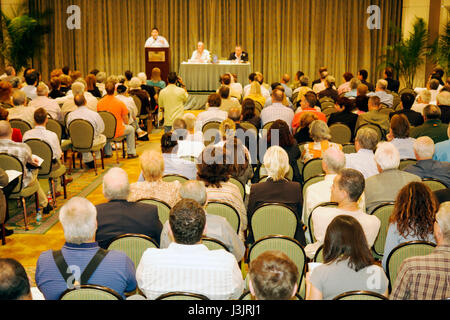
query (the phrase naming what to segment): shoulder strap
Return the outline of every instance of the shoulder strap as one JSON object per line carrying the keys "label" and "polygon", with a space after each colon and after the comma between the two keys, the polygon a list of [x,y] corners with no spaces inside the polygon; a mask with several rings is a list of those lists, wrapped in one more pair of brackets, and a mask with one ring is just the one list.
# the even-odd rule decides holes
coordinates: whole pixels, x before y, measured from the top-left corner
{"label": "shoulder strap", "polygon": [[53,251],[53,257],[55,262],[57,266],[59,271],[66,282],[66,284],[68,280],[71,275],[70,273],[67,273],[68,269],[68,266],[61,252],[61,250],[57,251]]}
{"label": "shoulder strap", "polygon": [[86,267],[82,274],[81,273],[80,283],[83,285],[87,284],[87,283],[92,275],[96,270],[99,265],[108,253],[108,251],[101,248],[100,247],[98,251],[97,252]]}

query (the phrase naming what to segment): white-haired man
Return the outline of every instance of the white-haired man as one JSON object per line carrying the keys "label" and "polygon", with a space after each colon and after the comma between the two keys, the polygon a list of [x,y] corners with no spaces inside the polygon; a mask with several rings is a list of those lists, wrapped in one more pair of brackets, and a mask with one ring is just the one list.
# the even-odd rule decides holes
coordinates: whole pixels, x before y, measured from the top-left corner
{"label": "white-haired man", "polygon": [[426,88],[415,88],[414,90],[418,96],[417,98],[417,100],[420,95],[420,93],[426,90],[430,92],[430,102],[428,103],[435,104],[436,102],[436,98],[439,93],[439,89],[440,85],[439,80],[431,78],[427,83],[427,84]]}
{"label": "white-haired man", "polygon": [[9,120],[16,119],[23,120],[27,122],[32,128],[35,125],[34,120],[34,113],[36,109],[27,105],[27,97],[24,91],[19,90],[15,90],[13,94],[12,99],[14,107],[8,110],[9,114],[8,117]]}
{"label": "white-haired man", "polygon": [[[346,161],[345,154],[340,150],[336,148],[328,148],[323,154],[322,168],[325,173],[324,180],[316,183],[309,186],[304,193],[303,206],[303,221],[306,223],[311,212],[316,206],[322,203],[330,201],[332,184],[334,179],[337,175],[345,166]],[[365,210],[365,199],[364,192],[358,202],[360,209]]]}
{"label": "white-haired man", "polygon": [[189,59],[190,62],[203,63],[207,63],[211,61],[210,51],[209,53],[209,51],[205,49],[205,46],[203,42],[198,42],[197,47],[197,48],[193,53],[190,60]]}
{"label": "white-haired man", "polygon": [[378,170],[380,173],[369,178],[366,181],[365,193],[366,197],[366,207],[368,214],[380,204],[387,202],[394,202],[400,189],[410,182],[420,182],[421,178],[418,176],[398,169],[400,162],[400,156],[396,147],[390,143],[386,142],[380,142],[375,153],[375,160]]}
{"label": "white-haired man", "polygon": [[[244,256],[245,251],[245,247],[242,241],[226,219],[219,216],[206,213],[206,222],[207,228],[205,236],[207,237],[216,239],[224,243],[226,246],[235,257],[238,262],[241,261]],[[204,183],[200,181],[191,180],[184,183],[179,190],[180,197],[183,199],[191,199],[197,201],[204,209],[208,203],[206,189]],[[164,225],[161,235],[161,243],[160,248],[167,248],[174,240],[169,231],[169,220]]]}
{"label": "white-haired man", "polygon": [[418,176],[423,179],[428,178],[437,179],[441,181],[449,187],[450,187],[450,163],[446,162],[442,162],[433,160],[433,155],[435,151],[435,146],[433,141],[430,137],[424,136],[418,138],[414,143],[414,151],[417,161],[415,164],[411,165],[404,169],[404,171],[414,174]]}
{"label": "white-haired man", "polygon": [[374,129],[370,128],[363,128],[358,130],[357,134],[355,138],[355,147],[356,153],[349,154],[345,154],[346,162],[345,167],[354,169],[360,171],[363,175],[365,179],[370,177],[379,173],[374,157],[374,151],[379,141],[378,139],[378,135]]}
{"label": "white-haired man", "polygon": [[393,106],[393,97],[392,95],[387,93],[386,91],[388,86],[388,82],[385,80],[379,80],[376,85],[376,88],[375,92],[370,92],[366,95],[370,97],[373,96],[378,96],[380,99],[380,103],[382,103],[386,105],[390,108],[394,107]]}
{"label": "white-haired man", "polygon": [[334,179],[332,187],[330,201],[339,203],[337,208],[323,207],[316,209],[311,216],[314,229],[314,234],[316,242],[309,244],[305,247],[305,253],[309,258],[313,258],[318,248],[323,244],[328,226],[335,217],[341,215],[349,215],[355,218],[361,225],[365,233],[369,249],[373,245],[378,234],[381,223],[377,217],[368,214],[359,208],[358,201],[364,191],[365,183],[364,177],[359,171],[352,169],[342,169]]}
{"label": "white-haired man", "polygon": [[63,117],[62,114],[61,109],[56,101],[52,99],[48,98],[49,90],[45,84],[42,83],[38,85],[36,90],[37,98],[33,99],[29,104],[29,107],[32,107],[36,109],[40,107],[44,108],[53,119],[59,121],[63,121]]}
{"label": "white-haired man", "polygon": [[44,295],[47,300],[58,300],[63,292],[78,285],[92,284],[104,286],[112,289],[125,298],[124,292],[133,292],[136,288],[135,267],[131,259],[122,252],[113,250],[109,251],[101,249],[95,241],[95,235],[97,227],[97,210],[91,202],[84,198],[75,197],[70,200],[60,209],[59,218],[64,231],[65,243],[61,250],[57,251],[49,250],[41,253],[37,263],[35,280],[38,288]]}
{"label": "white-haired man", "polygon": [[413,257],[404,260],[399,269],[396,280],[394,284],[390,298],[392,300],[444,300],[450,297],[449,281],[450,267],[450,202],[445,202],[440,205],[439,210],[436,215],[436,219],[434,223],[434,236],[438,245],[430,255]]}
{"label": "white-haired man", "polygon": [[85,86],[82,82],[76,81],[72,84],[71,89],[72,93],[67,95],[68,96],[56,99],[58,103],[64,102],[61,108],[62,115],[65,117],[67,113],[77,110],[77,107],[73,98],[78,95],[83,95],[86,100],[86,107],[90,110],[97,112],[97,108],[98,100],[89,93],[85,91]]}
{"label": "white-haired man", "polygon": [[154,205],[136,202],[127,202],[130,190],[130,187],[127,173],[122,168],[111,168],[103,178],[103,195],[109,201],[96,206],[97,210],[97,222],[98,226],[96,234],[96,240],[101,248],[106,249],[110,241],[116,236],[128,233],[143,234],[149,236],[159,244],[162,225],[159,219],[157,207]]}
{"label": "white-haired man", "polygon": [[428,90],[422,90],[418,95],[418,97],[416,101],[410,109],[423,115],[423,110],[429,103],[430,105],[431,97],[431,92]]}

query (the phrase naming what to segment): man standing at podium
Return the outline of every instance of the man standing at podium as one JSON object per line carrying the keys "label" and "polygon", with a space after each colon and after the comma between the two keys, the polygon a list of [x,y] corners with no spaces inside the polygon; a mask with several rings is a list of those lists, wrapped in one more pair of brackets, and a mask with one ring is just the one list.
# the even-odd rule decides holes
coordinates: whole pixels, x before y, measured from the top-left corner
{"label": "man standing at podium", "polygon": [[146,44],[145,42],[145,47],[156,48],[165,48],[169,47],[169,43],[168,42],[164,37],[160,36],[159,35],[159,31],[156,27],[152,29],[151,33],[151,37],[147,39]]}

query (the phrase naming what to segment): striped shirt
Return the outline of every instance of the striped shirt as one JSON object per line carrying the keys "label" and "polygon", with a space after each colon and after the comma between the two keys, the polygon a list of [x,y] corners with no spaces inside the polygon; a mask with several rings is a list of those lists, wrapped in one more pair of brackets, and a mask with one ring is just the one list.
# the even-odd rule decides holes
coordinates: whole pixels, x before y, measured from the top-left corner
{"label": "striped shirt", "polygon": [[34,179],[33,172],[26,167],[27,163],[32,163],[32,153],[31,149],[27,144],[14,142],[8,139],[0,139],[0,153],[5,153],[17,157],[23,165],[25,173],[23,179],[23,184],[26,188]]}
{"label": "striped shirt", "polygon": [[207,247],[202,244],[192,245],[183,245],[175,243],[171,243],[167,249],[160,249],[150,248],[145,251],[137,268],[136,275],[137,282],[139,287],[150,301],[163,294],[170,292],[179,291],[195,293],[204,295],[213,300],[222,300],[237,299],[242,294],[244,286],[242,275],[235,258],[232,254],[222,249],[209,251]]}
{"label": "striped shirt", "polygon": [[282,120],[286,122],[289,126],[292,132],[292,124],[294,117],[294,112],[291,108],[287,107],[280,103],[274,103],[270,106],[266,107],[264,107],[261,113],[261,122],[262,128],[266,123],[278,120]]}
{"label": "striped shirt", "polygon": [[450,298],[450,245],[439,245],[430,255],[413,257],[404,260],[400,267],[398,275],[394,284],[390,299],[393,300],[441,300]]}

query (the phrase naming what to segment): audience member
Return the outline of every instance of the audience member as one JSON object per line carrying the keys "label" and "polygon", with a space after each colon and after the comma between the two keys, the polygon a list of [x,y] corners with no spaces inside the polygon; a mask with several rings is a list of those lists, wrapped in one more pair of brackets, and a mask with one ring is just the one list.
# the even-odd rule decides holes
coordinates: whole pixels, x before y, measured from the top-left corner
{"label": "audience member", "polygon": [[308,273],[306,277],[306,300],[330,300],[345,292],[362,290],[375,292],[388,297],[388,286],[389,282],[383,270],[376,264],[369,247],[371,242],[367,236],[367,226],[352,214],[350,215],[338,215],[330,222],[327,228],[323,248],[323,253],[324,263],[318,266]]}
{"label": "audience member", "polygon": [[[191,180],[195,180],[197,175],[197,171],[195,162],[187,160],[180,158],[179,153],[176,149],[180,144],[186,142],[182,140],[177,141],[175,137],[175,133],[168,132],[164,134],[161,138],[161,148],[162,154],[164,161],[164,170],[163,175],[177,174],[185,177]],[[192,144],[192,140],[186,143]],[[183,149],[187,149],[186,145]]]}
{"label": "audience member", "polygon": [[445,162],[450,162],[450,125],[447,130],[448,139],[439,143],[435,144],[435,152],[433,156],[433,160]]}
{"label": "audience member", "polygon": [[156,88],[163,89],[167,86],[166,85],[165,81],[162,80],[161,75],[161,71],[159,68],[155,67],[154,67],[151,72],[151,76],[149,80],[147,81],[147,85],[152,86]]}
{"label": "audience member", "polygon": [[[248,92],[244,97],[244,98],[249,99],[251,99],[263,106],[265,105],[266,101],[270,96],[270,94],[266,95],[263,94],[263,88],[258,81],[254,80],[250,85]],[[266,89],[267,93],[269,92]],[[244,90],[245,92],[245,87]]]}
{"label": "audience member", "polygon": [[[20,129],[16,128],[12,128],[12,136],[11,140],[14,142],[22,142],[22,135]],[[8,121],[9,113],[8,109],[7,109],[0,107],[0,120]]]}
{"label": "audience member", "polygon": [[59,103],[63,103],[62,108],[61,106],[61,111],[64,117],[70,112],[77,110],[77,106],[74,100],[74,96],[80,95],[84,96],[85,100],[86,100],[85,104],[88,109],[94,112],[97,112],[97,108],[98,100],[89,93],[85,91],[85,86],[81,81],[77,81],[72,84],[71,89],[72,92],[68,92],[66,96],[55,100]]}
{"label": "audience member", "polygon": [[[154,299],[161,295],[169,292],[180,291],[202,294],[213,300],[220,300],[237,299],[242,293],[244,286],[242,275],[235,258],[232,254],[223,250],[210,250],[201,243],[201,236],[207,232],[205,210],[195,200],[185,199],[177,203],[171,210],[169,220],[170,233],[176,242],[171,243],[167,249],[160,249],[150,248],[145,251],[137,269],[136,276],[139,287],[148,299]],[[168,276],[161,278],[161,272]]]}
{"label": "audience member", "polygon": [[[352,78],[350,81],[350,91],[346,92],[344,95],[344,97],[346,97],[350,99],[355,99],[358,95],[358,88],[360,84],[359,80],[355,78]],[[361,94],[365,95],[367,94],[367,90],[363,87],[359,90],[364,92]]]}
{"label": "audience member", "polygon": [[325,79],[324,83],[326,88],[318,93],[317,96],[318,99],[323,99],[321,98],[327,97],[332,99],[336,102],[339,97],[339,94],[335,87],[334,88],[335,78],[331,76],[327,76]]}
{"label": "audience member", "polygon": [[398,93],[400,82],[397,80],[393,79],[393,70],[391,67],[387,67],[384,71],[384,81],[386,81],[387,82],[386,89],[390,91]]}
{"label": "audience member", "polygon": [[49,91],[47,86],[44,84],[38,84],[36,91],[37,97],[29,103],[29,107],[36,109],[40,107],[44,108],[53,119],[61,122],[64,120],[61,111],[61,109],[56,101],[52,99],[48,98]]}
{"label": "audience member", "polygon": [[230,176],[237,180],[241,182],[243,186],[246,186],[248,182],[253,176],[253,169],[251,163],[251,159],[250,154],[248,150],[242,142],[235,136],[227,139],[224,143],[224,151],[227,155],[227,162],[230,166]]}
{"label": "audience member", "polygon": [[371,92],[375,91],[375,88],[373,84],[367,81],[368,77],[368,73],[367,70],[363,69],[362,69],[358,71],[358,78],[361,82],[361,84],[363,84],[367,86],[369,91]]}
{"label": "audience member", "polygon": [[410,125],[415,127],[418,126],[422,125],[424,121],[421,113],[411,110],[411,108],[415,100],[414,94],[410,93],[403,93],[401,96],[401,101],[400,105],[401,109],[397,111],[390,114],[391,119],[394,115],[400,114],[404,114],[407,117],[410,124]]}
{"label": "audience member", "polygon": [[12,99],[12,87],[10,83],[6,81],[0,81],[0,107],[7,109],[13,108]]}
{"label": "audience member", "polygon": [[341,97],[336,100],[335,104],[335,108],[338,112],[331,114],[328,120],[328,127],[335,123],[341,123],[347,125],[350,129],[352,133],[352,137],[353,137],[355,130],[356,123],[359,115],[352,113],[353,108],[353,101],[345,97]]}
{"label": "audience member", "polygon": [[390,131],[387,136],[387,140],[396,147],[399,152],[400,156],[400,160],[405,159],[415,159],[414,149],[413,147],[415,139],[409,137],[410,131],[410,126],[409,122],[407,118],[404,114],[398,114],[393,116],[391,120]]}
{"label": "audience member", "polygon": [[343,75],[343,77],[344,83],[338,87],[338,94],[341,95],[350,91],[351,91],[350,83],[351,79],[353,79],[354,75],[350,72],[345,72]]}
{"label": "audience member", "polygon": [[430,104],[431,100],[431,93],[430,91],[425,89],[426,90],[422,90],[418,95],[417,101],[415,102],[411,108],[411,110],[415,111],[422,114],[423,116],[423,110],[426,106]]}
{"label": "audience member", "polygon": [[421,182],[421,178],[418,176],[398,169],[400,162],[400,156],[398,151],[395,146],[387,142],[380,142],[375,153],[375,160],[379,172],[379,174],[367,178],[365,191],[366,197],[366,209],[369,214],[379,205],[386,202],[394,202],[399,191],[407,184],[411,182]]}
{"label": "audience member", "polygon": [[250,99],[244,99],[243,103],[242,104],[242,117],[241,121],[244,122],[248,122],[254,125],[257,129],[261,128],[261,120],[260,116],[257,115],[255,111],[255,105],[254,100]]}
{"label": "audience member", "polygon": [[14,107],[8,110],[9,114],[8,118],[9,120],[16,119],[22,120],[28,123],[32,127],[34,127],[34,114],[35,108],[33,107],[27,106],[27,98],[24,92],[19,90],[15,90],[13,94],[13,103]]}
{"label": "audience member", "polygon": [[306,93],[301,101],[300,106],[301,108],[297,109],[292,124],[293,131],[296,131],[300,124],[300,120],[302,113],[309,112],[311,112],[315,114],[318,118],[320,120],[326,123],[327,121],[326,115],[319,111],[314,108],[317,102],[317,98],[315,93],[311,91],[310,91]]}
{"label": "audience member", "polygon": [[73,197],[59,210],[59,219],[64,231],[65,243],[60,251],[48,250],[40,254],[37,264],[35,277],[37,286],[47,300],[58,300],[62,293],[79,285],[92,284],[104,286],[112,289],[125,298],[125,292],[131,292],[136,289],[135,268],[133,262],[125,253],[118,251],[101,249],[95,241],[95,235],[97,227],[97,211],[94,205],[85,198]]}
{"label": "audience member", "polygon": [[24,72],[24,76],[26,85],[21,89],[26,95],[27,99],[32,100],[36,98],[37,97],[36,90],[36,86],[38,85],[39,81],[39,76],[35,69],[31,69],[27,72]]}
{"label": "audience member", "polygon": [[334,148],[342,150],[342,145],[334,143],[329,141],[331,137],[330,131],[326,123],[320,120],[316,120],[311,123],[310,128],[310,135],[313,141],[305,144],[301,156],[302,162],[306,163],[308,161],[312,159],[318,158],[322,158],[323,152],[330,148]]}
{"label": "audience member", "polygon": [[313,121],[318,120],[318,118],[316,114],[312,112],[303,112],[300,118],[299,126],[294,136],[294,137],[299,145],[300,144],[307,142],[313,142],[313,141],[310,135],[310,126]]}
{"label": "audience member", "polygon": [[136,202],[127,202],[130,191],[130,186],[127,173],[122,168],[111,168],[105,175],[103,179],[103,195],[108,202],[96,206],[97,212],[97,229],[95,238],[101,248],[106,249],[112,239],[118,236],[129,233],[146,235],[152,238],[159,245],[162,226],[158,216],[158,209],[155,205]]}
{"label": "audience member", "polygon": [[437,105],[441,111],[441,121],[446,124],[449,124],[450,118],[450,92],[448,91],[442,91],[437,95],[436,100]]}
{"label": "audience member", "polygon": [[65,93],[64,93],[60,90],[61,86],[61,82],[59,78],[60,77],[52,77],[49,83],[51,90],[48,95],[49,98],[54,99],[60,98],[65,96]]}
{"label": "audience member", "polygon": [[[128,84],[129,88],[128,95],[135,101],[140,101],[141,105],[140,111],[139,115],[143,118],[147,115],[146,131],[151,133],[152,129],[152,120],[148,118],[151,114],[155,107],[156,103],[152,97],[151,99],[149,95],[146,90],[141,89],[141,80],[135,76]],[[135,104],[137,103],[139,102],[135,102]],[[106,95],[106,90],[105,93]]]}
{"label": "audience member", "polygon": [[312,89],[316,94],[326,89],[325,80],[328,75],[329,75],[326,67],[323,67],[319,68],[319,74],[320,78],[312,82]]}
{"label": "audience member", "polygon": [[449,252],[450,236],[450,202],[446,202],[441,204],[434,223],[434,234],[437,244],[437,246],[431,254],[424,256],[412,257],[404,260],[401,265],[390,296],[390,300],[443,300],[448,298],[448,281],[442,281],[448,277],[450,271],[448,262],[450,258]]}
{"label": "audience member", "polygon": [[440,121],[441,113],[439,107],[433,105],[429,105],[424,108],[423,112],[424,124],[420,126],[414,128],[411,132],[411,137],[416,138],[423,136],[427,136],[434,140],[434,144],[444,141],[448,138],[447,134],[448,124],[443,124],[441,120]]}
{"label": "audience member", "polygon": [[30,282],[26,272],[24,268],[17,260],[8,258],[0,258],[0,300],[31,300],[33,299],[30,286]]}
{"label": "audience member", "polygon": [[87,92],[91,93],[95,98],[102,98],[103,95],[102,94],[96,84],[97,82],[95,75],[91,74],[87,75],[85,80],[87,84]]}
{"label": "audience member", "polygon": [[230,95],[230,88],[225,86],[223,86],[217,91],[221,98],[221,101],[220,110],[227,112],[231,109],[234,108],[238,108],[240,111],[241,107],[241,106],[238,100]]}
{"label": "audience member", "polygon": [[297,106],[301,101],[306,93],[313,90],[309,87],[309,78],[306,76],[302,75],[299,79],[299,87],[294,90],[293,95],[297,93],[297,97],[292,101],[295,106]]}
{"label": "audience member", "polygon": [[[370,97],[376,96],[380,99],[380,103],[384,103],[387,107],[392,108],[393,106],[393,96],[385,91],[390,89],[388,87],[388,82],[385,80],[379,80],[377,83],[375,92],[371,92],[367,94]],[[389,91],[393,91],[397,92],[395,90],[391,90]]]}
{"label": "audience member", "polygon": [[207,108],[205,112],[200,113],[197,117],[196,126],[196,131],[202,131],[202,128],[206,123],[214,121],[221,122],[228,118],[228,113],[224,111],[220,110],[221,99],[219,94],[214,93],[208,96]]}
{"label": "audience member", "polygon": [[378,136],[375,130],[370,128],[363,128],[358,130],[357,134],[355,138],[355,147],[356,153],[349,154],[345,154],[346,162],[346,168],[349,168],[357,170],[362,173],[365,179],[366,179],[379,173],[375,160],[374,156],[374,152],[379,141]]}
{"label": "audience member", "polygon": [[368,113],[360,114],[356,123],[356,130],[358,130],[362,125],[367,124],[371,124],[379,126],[382,132],[383,136],[386,136],[389,131],[390,124],[389,117],[386,113],[380,112],[381,108],[381,103],[379,97],[375,96],[371,96],[368,101]]}

